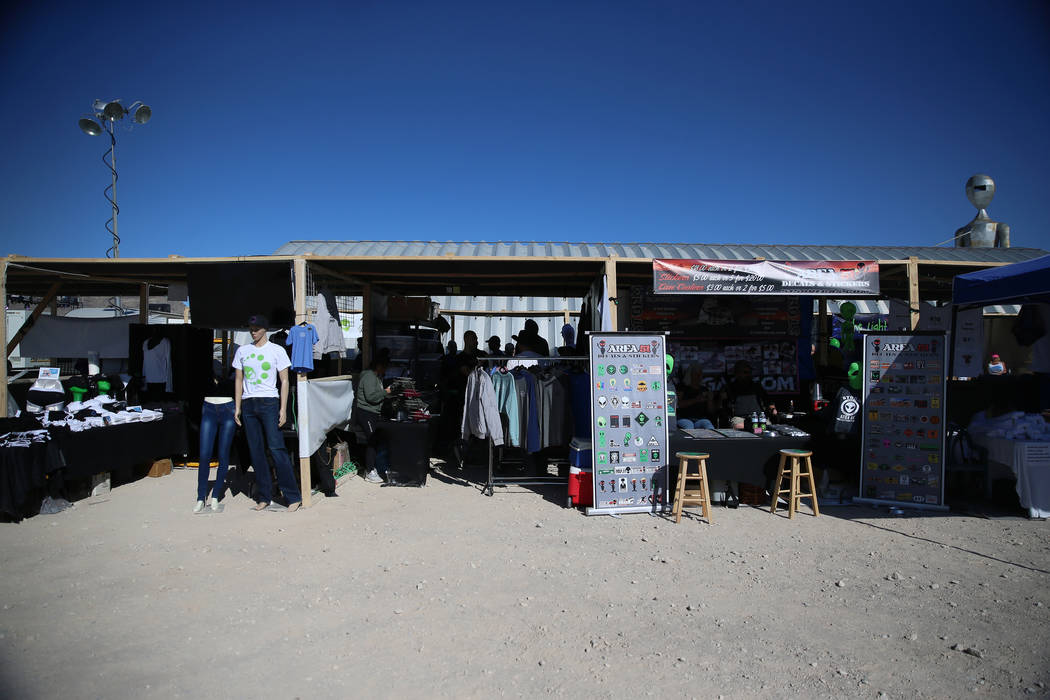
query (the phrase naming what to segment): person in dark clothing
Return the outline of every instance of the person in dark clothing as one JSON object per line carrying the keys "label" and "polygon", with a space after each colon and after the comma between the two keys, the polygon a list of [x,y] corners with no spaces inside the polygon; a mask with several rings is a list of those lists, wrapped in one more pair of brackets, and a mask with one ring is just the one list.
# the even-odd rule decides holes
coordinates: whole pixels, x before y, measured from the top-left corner
{"label": "person in dark clothing", "polygon": [[362,373],[359,383],[352,413],[352,423],[364,432],[366,440],[365,462],[366,472],[362,477],[369,483],[382,483],[383,479],[376,470],[376,429],[379,422],[381,408],[384,400],[390,391],[389,387],[384,387],[383,379],[389,363],[389,351],[384,348],[378,352],[369,369]]}
{"label": "person in dark clothing", "polygon": [[748,416],[753,412],[768,411],[771,415],[776,413],[776,410],[762,386],[753,380],[751,364],[745,360],[740,360],[734,366],[733,371],[734,377],[727,385],[726,390],[730,408],[735,416]]}
{"label": "person in dark clothing", "polygon": [[500,357],[505,356],[501,343],[501,340],[499,336],[493,335],[487,340],[488,356],[493,357]]}
{"label": "person in dark clothing", "polygon": [[712,429],[716,426],[712,422],[719,410],[715,395],[708,387],[703,384],[703,369],[698,365],[693,365],[686,374],[683,384],[677,387],[677,402],[676,415],[678,427],[686,429],[701,428]]}
{"label": "person in dark clothing", "polygon": [[533,351],[544,357],[550,357],[550,350],[548,342],[544,338],[539,335],[539,328],[537,323],[532,319],[526,319],[523,330],[517,335],[512,337],[518,344],[515,349],[515,355],[519,355],[522,351],[521,344],[524,341],[529,346],[529,350]]}

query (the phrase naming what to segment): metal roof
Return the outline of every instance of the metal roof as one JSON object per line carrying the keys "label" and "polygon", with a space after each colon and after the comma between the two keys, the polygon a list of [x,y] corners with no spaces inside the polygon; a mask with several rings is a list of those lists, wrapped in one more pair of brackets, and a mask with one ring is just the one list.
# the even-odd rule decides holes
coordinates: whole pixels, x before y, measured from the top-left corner
{"label": "metal roof", "polygon": [[585,258],[604,258],[612,256],[630,259],[649,259],[654,258],[744,260],[758,258],[773,260],[904,260],[914,256],[920,260],[949,261],[963,263],[1012,263],[1027,260],[1048,253],[1036,248],[980,248],[897,246],[849,246],[657,243],[597,243],[545,241],[347,241],[297,240],[286,243],[276,251],[274,255],[308,255],[340,257],[516,257]]}

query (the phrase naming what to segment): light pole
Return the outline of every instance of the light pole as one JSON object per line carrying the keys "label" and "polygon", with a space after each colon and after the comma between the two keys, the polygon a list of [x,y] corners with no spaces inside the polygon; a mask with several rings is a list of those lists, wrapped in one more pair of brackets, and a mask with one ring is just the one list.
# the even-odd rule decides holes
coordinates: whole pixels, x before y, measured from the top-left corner
{"label": "light pole", "polygon": [[110,135],[110,147],[102,156],[103,163],[110,169],[112,176],[111,184],[104,189],[103,194],[112,207],[112,215],[105,225],[107,230],[112,234],[113,244],[106,251],[106,257],[119,258],[118,214],[119,210],[116,199],[116,185],[118,177],[115,165],[115,123],[130,113],[135,124],[145,124],[150,120],[152,113],[151,108],[139,101],[133,102],[130,108],[125,108],[118,99],[107,102],[95,100],[93,104],[93,117],[85,116],[79,120],[78,125],[83,132],[91,136],[101,135],[104,131]]}

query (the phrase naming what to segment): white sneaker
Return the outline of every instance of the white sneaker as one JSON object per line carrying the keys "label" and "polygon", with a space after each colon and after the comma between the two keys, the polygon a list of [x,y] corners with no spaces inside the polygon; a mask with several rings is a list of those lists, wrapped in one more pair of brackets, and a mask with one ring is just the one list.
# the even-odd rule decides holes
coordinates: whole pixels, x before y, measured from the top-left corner
{"label": "white sneaker", "polygon": [[372,469],[363,477],[368,483],[377,484],[383,483],[383,480],[375,469]]}
{"label": "white sneaker", "polygon": [[193,509],[193,514],[198,514],[202,512],[206,503],[202,500],[198,500],[195,505]]}
{"label": "white sneaker", "polygon": [[218,499],[213,498],[211,502],[210,507],[213,513],[221,512],[222,507]]}

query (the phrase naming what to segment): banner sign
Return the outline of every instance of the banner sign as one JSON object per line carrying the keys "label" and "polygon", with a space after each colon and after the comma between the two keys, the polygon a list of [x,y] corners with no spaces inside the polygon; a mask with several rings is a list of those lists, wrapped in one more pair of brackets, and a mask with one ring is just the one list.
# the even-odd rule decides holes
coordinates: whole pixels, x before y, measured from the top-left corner
{"label": "banner sign", "polygon": [[874,261],[767,261],[687,259],[653,259],[653,290],[657,294],[752,295],[811,295],[841,297],[854,296],[877,296],[879,292],[878,264]]}
{"label": "banner sign", "polygon": [[665,363],[666,339],[661,333],[593,333],[589,334],[590,358],[594,506],[586,510],[588,515],[634,512],[660,512],[666,508],[668,447],[666,367]]}
{"label": "banner sign", "polygon": [[864,334],[862,451],[859,502],[880,503],[904,506],[944,509],[944,465],[947,353],[947,343],[943,334],[908,333],[887,334],[875,332]]}

